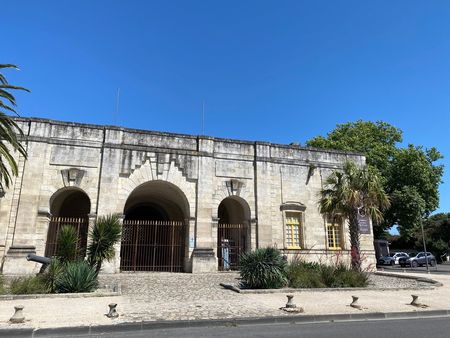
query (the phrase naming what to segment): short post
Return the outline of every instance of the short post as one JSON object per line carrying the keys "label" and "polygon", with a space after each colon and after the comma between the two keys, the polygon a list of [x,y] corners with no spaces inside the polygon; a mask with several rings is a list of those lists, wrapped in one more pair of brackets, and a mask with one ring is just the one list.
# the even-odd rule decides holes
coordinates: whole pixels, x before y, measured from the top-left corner
{"label": "short post", "polygon": [[288,308],[296,308],[296,304],[293,303],[293,299],[294,295],[287,295],[288,301],[285,307]]}
{"label": "short post", "polygon": [[352,303],[349,305],[354,308],[361,309],[361,305],[360,305],[357,303],[359,298],[359,297],[356,296],[352,296]]}
{"label": "short post", "polygon": [[109,306],[109,312],[106,316],[109,318],[113,318],[112,319],[120,317],[116,309],[117,305],[116,303],[111,303],[107,306]]}
{"label": "short post", "polygon": [[418,306],[421,305],[417,302],[418,300],[418,295],[411,295],[412,297],[412,302],[409,304],[414,306]]}
{"label": "short post", "polygon": [[24,306],[22,305],[16,305],[18,306],[14,306],[15,311],[14,315],[10,318],[10,322],[13,323],[17,324],[18,323],[23,323],[25,319],[23,313]]}

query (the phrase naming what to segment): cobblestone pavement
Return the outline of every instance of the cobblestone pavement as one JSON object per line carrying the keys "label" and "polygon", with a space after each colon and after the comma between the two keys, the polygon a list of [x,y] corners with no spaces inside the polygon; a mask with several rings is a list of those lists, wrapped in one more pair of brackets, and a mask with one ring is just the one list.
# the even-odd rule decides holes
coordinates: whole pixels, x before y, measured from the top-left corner
{"label": "cobblestone pavement", "polygon": [[[115,275],[101,275],[101,283],[111,285],[120,282],[122,286],[122,296],[75,298],[49,298],[14,300],[0,300],[0,327],[55,327],[93,325],[138,321],[216,319],[275,316],[301,316],[302,314],[287,313],[278,309],[286,303],[286,293],[268,294],[241,294],[221,288],[220,283],[238,283],[237,274],[231,273],[197,274],[163,273],[126,273]],[[404,290],[392,290],[312,291],[303,291],[295,292],[294,302],[305,309],[305,315],[372,312],[423,311],[410,305],[412,293],[420,295],[419,301],[429,306],[426,310],[449,309],[450,276],[439,275],[431,277],[445,285],[434,289]],[[13,313],[13,307],[19,304],[24,305],[25,324],[11,324],[7,322]],[[118,303],[117,309],[120,315],[119,319],[111,320],[105,316],[109,303]],[[349,306],[352,295],[357,295],[364,310],[353,309]],[[380,276],[377,283],[396,285],[395,278]]]}
{"label": "cobblestone pavement", "polygon": [[[115,282],[120,282],[122,286],[122,292],[127,302],[124,306],[128,308],[126,318],[133,320],[139,320],[143,317],[153,320],[172,320],[176,319],[183,320],[214,318],[257,317],[263,315],[284,315],[278,308],[272,308],[256,303],[248,303],[242,295],[223,288],[218,284],[222,283],[238,283],[238,274],[226,272],[227,273],[200,274],[200,275],[177,273],[128,273],[113,276]],[[102,282],[106,283],[105,278],[109,279],[109,276],[102,276]]]}

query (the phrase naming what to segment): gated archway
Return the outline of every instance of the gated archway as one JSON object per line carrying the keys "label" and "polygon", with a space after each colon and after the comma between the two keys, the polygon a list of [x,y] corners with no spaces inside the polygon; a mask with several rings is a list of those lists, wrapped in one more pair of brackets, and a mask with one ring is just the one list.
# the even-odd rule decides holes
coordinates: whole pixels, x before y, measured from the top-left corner
{"label": "gated archway", "polygon": [[239,256],[243,253],[250,247],[250,230],[249,226],[250,214],[250,209],[246,201],[236,195],[223,199],[218,208],[218,212],[219,222],[218,221],[217,251],[219,270],[237,270],[239,267]]}
{"label": "gated archway", "polygon": [[50,200],[50,208],[51,218],[49,224],[46,243],[45,256],[50,257],[54,256],[57,252],[58,244],[58,239],[60,231],[63,226],[70,226],[75,228],[78,237],[77,246],[77,252],[80,257],[84,257],[86,252],[87,241],[89,221],[88,216],[91,206],[90,200],[86,193],[80,189],[76,188],[64,188],[55,193]]}
{"label": "gated archway", "polygon": [[123,224],[121,247],[121,271],[161,271],[182,272],[186,248],[187,228],[186,222],[189,217],[189,206],[186,198],[182,191],[173,184],[163,181],[150,181],[136,188],[130,195],[127,200],[124,211],[125,216]]}

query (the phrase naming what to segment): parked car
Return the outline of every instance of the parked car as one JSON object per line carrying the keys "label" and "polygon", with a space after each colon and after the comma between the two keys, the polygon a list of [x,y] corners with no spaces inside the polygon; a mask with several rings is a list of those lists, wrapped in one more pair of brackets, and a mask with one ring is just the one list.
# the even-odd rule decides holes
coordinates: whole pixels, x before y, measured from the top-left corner
{"label": "parked car", "polygon": [[390,253],[389,256],[386,256],[379,258],[378,263],[380,265],[390,265],[392,266],[396,264],[399,264],[399,259],[403,257],[408,258],[409,258],[408,254],[404,252],[397,252],[395,253]]}
{"label": "parked car", "polygon": [[415,255],[410,256],[409,258],[403,257],[399,259],[399,263],[402,267],[409,266],[413,267],[422,266],[428,263],[429,265],[434,266],[436,265],[436,259],[434,255],[427,251],[425,256],[425,252],[420,252]]}

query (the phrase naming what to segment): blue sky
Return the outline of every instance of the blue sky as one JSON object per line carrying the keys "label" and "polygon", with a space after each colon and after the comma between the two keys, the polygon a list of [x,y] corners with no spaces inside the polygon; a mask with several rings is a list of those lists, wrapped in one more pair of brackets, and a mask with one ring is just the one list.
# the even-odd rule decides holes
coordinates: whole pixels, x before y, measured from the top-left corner
{"label": "blue sky", "polygon": [[[2,0],[0,62],[20,64],[21,71],[6,74],[12,83],[28,87],[33,93],[17,95],[21,115],[100,124],[116,124],[128,127],[194,134],[202,132],[201,103],[205,101],[205,135],[281,143],[300,142],[333,129],[336,124],[360,119],[386,121],[403,130],[405,143],[437,147],[446,158],[441,162],[450,167],[450,1],[298,1],[46,1]],[[450,169],[446,173],[441,190],[441,211],[450,211]],[[116,92],[120,87],[120,110],[116,115]]]}

